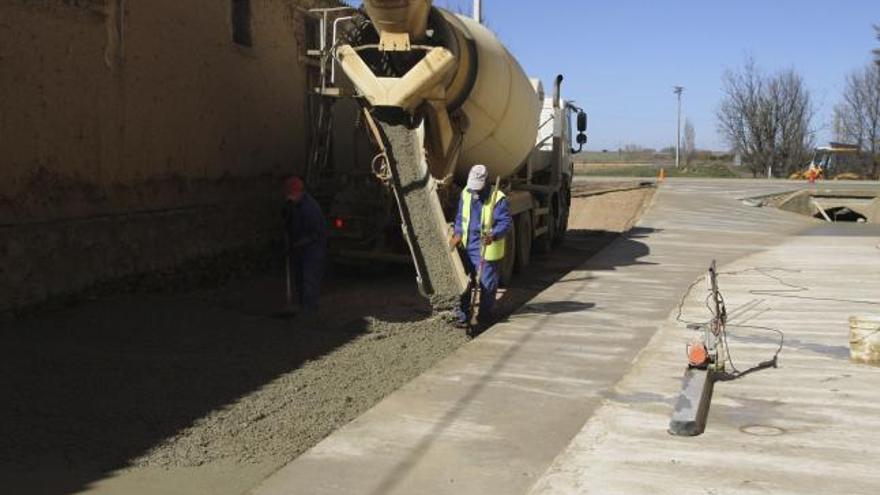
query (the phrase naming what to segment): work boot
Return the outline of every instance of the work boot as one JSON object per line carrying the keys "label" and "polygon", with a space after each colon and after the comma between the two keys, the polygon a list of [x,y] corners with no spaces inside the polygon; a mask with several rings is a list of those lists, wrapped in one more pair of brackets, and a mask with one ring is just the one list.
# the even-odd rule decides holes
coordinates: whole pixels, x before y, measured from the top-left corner
{"label": "work boot", "polygon": [[454,318],[453,325],[455,328],[464,329],[468,328],[470,318],[468,314],[460,309],[456,309],[454,313]]}
{"label": "work boot", "polygon": [[470,325],[467,325],[468,333],[467,332],[468,337],[472,338],[476,338],[489,329],[490,325],[483,323],[478,322],[475,326],[471,327]]}

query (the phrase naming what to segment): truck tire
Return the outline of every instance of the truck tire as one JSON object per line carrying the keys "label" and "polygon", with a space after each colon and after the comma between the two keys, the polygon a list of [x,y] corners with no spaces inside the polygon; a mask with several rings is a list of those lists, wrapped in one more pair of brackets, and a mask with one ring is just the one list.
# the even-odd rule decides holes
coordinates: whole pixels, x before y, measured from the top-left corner
{"label": "truck tire", "polygon": [[571,195],[570,190],[567,185],[560,191],[559,208],[557,218],[558,224],[555,232],[554,243],[555,246],[561,245],[568,229],[569,213],[570,213]]}
{"label": "truck tire", "polygon": [[548,223],[549,230],[545,236],[547,245],[547,252],[551,252],[555,244],[557,236],[557,219],[555,214],[549,218]]}
{"label": "truck tire", "polygon": [[508,287],[512,281],[514,272],[515,262],[517,247],[517,240],[516,225],[514,224],[511,229],[505,237],[506,242],[504,258],[500,261],[500,279],[499,283],[501,287]]}
{"label": "truck tire", "polygon": [[516,238],[516,255],[514,263],[514,272],[519,273],[526,269],[530,263],[533,230],[532,226],[531,211],[526,211],[516,216],[515,220]]}
{"label": "truck tire", "polygon": [[551,252],[553,248],[556,235],[557,220],[551,208],[551,212],[545,216],[544,224],[547,228],[546,232],[535,239],[533,243],[533,247],[535,251],[541,254],[546,254]]}

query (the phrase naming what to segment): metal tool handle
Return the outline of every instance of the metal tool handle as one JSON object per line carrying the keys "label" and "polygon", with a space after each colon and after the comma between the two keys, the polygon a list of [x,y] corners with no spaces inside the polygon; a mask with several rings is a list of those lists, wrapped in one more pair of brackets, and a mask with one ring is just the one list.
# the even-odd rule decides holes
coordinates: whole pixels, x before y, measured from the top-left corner
{"label": "metal tool handle", "polygon": [[286,302],[289,308],[293,305],[293,295],[291,277],[291,265],[290,254],[289,251],[285,257],[285,271],[286,293]]}
{"label": "metal tool handle", "polygon": [[[485,258],[486,254],[487,246],[481,237],[485,234],[486,225],[482,223],[482,211],[480,217],[481,227],[481,236],[480,263],[477,272],[471,299],[471,317],[469,323],[469,332],[472,332],[478,323],[479,309],[482,297],[481,281],[484,268],[486,262]],[[488,229],[492,229],[494,221],[494,209],[496,205],[497,195],[500,189],[500,176],[496,178],[492,193],[490,196],[488,222]],[[470,205],[464,206],[470,208]]]}

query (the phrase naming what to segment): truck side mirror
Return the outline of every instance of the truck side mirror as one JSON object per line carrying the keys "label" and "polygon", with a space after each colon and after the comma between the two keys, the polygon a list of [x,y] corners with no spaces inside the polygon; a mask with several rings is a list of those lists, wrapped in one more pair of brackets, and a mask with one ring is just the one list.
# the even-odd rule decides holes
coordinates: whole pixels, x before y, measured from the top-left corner
{"label": "truck side mirror", "polygon": [[584,146],[587,142],[587,137],[585,133],[579,132],[576,137],[576,141],[578,145],[578,149],[571,148],[571,152],[575,154],[582,152]]}
{"label": "truck side mirror", "polygon": [[584,133],[587,129],[587,114],[583,111],[579,111],[577,115],[577,128],[579,133]]}

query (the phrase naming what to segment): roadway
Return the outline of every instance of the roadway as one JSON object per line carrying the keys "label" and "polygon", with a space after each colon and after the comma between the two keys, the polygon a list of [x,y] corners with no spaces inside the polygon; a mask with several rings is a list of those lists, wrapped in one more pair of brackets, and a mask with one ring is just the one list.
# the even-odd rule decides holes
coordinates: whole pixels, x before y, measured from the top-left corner
{"label": "roadway", "polygon": [[[802,186],[783,181],[679,180],[664,183],[638,226],[545,291],[519,311],[396,392],[267,479],[251,493],[259,495],[353,493],[373,494],[596,493],[830,493],[873,493],[880,482],[872,461],[880,457],[877,399],[880,369],[848,362],[848,315],[878,314],[880,283],[880,255],[876,225],[830,227],[796,214],[744,205],[741,198],[787,191]],[[684,295],[683,319],[706,319],[698,290],[687,292],[714,258],[725,273],[720,285],[741,323],[783,331],[787,338],[777,369],[763,370],[717,385],[707,433],[695,439],[673,438],[665,432],[683,369],[683,348],[690,336],[675,316]],[[776,333],[744,328],[731,342],[738,364],[744,370],[773,352]],[[826,184],[822,187],[877,188],[876,184]]]}

